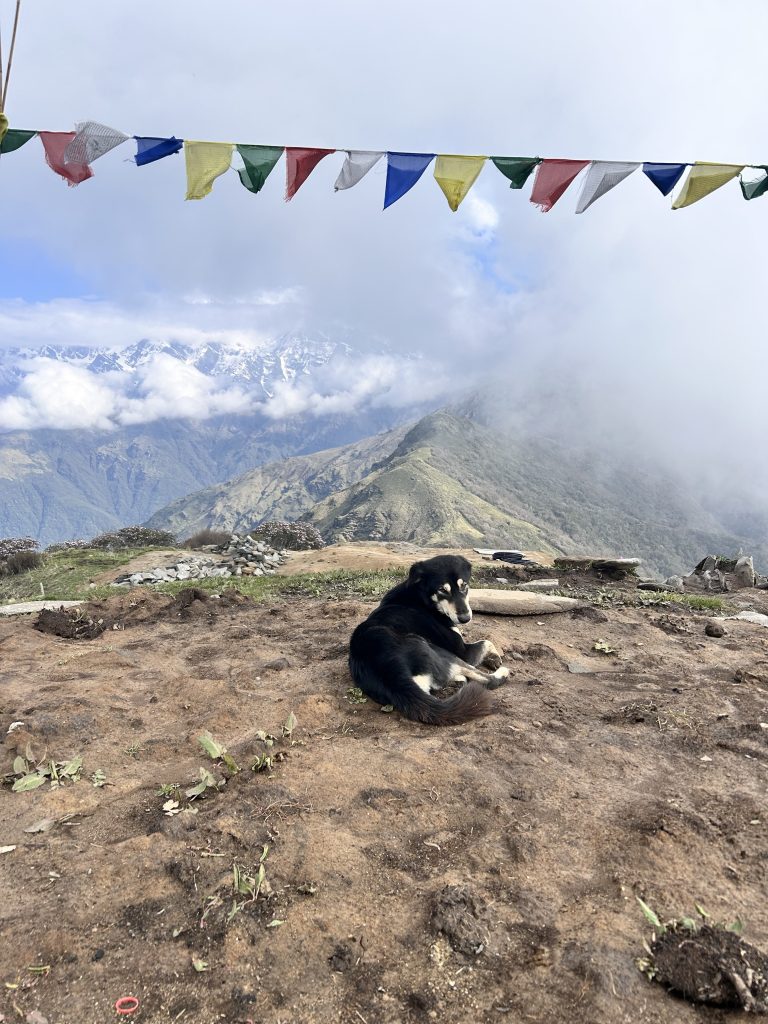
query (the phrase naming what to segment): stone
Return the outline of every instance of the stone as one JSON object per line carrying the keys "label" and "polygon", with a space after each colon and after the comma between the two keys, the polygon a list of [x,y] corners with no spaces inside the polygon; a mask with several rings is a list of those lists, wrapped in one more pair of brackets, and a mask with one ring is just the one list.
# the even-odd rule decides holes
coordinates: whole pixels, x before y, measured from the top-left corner
{"label": "stone", "polygon": [[710,637],[717,638],[723,637],[726,633],[726,631],[722,625],[718,622],[713,620],[707,623],[705,627],[705,634]]}
{"label": "stone", "polygon": [[685,592],[685,586],[683,578],[677,575],[674,575],[667,578],[664,582],[664,589],[671,592],[681,594]]}
{"label": "stone", "polygon": [[737,561],[732,574],[732,585],[734,589],[741,589],[754,587],[756,583],[756,576],[754,568],[753,560],[751,556],[742,556]]}

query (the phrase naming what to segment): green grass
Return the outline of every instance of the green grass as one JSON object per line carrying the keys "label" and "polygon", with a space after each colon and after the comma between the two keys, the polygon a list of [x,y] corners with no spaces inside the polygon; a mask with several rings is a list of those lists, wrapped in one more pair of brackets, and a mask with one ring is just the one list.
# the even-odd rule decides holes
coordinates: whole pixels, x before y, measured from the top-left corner
{"label": "green grass", "polygon": [[205,591],[219,593],[226,589],[234,589],[256,601],[264,601],[284,597],[304,597],[332,599],[377,599],[405,577],[401,574],[387,570],[336,570],[327,572],[255,577],[210,578],[200,580],[164,583],[154,588],[164,593],[175,594],[191,585]]}
{"label": "green grass", "polygon": [[669,603],[682,604],[696,610],[719,611],[727,611],[728,605],[722,598],[711,596],[688,594],[682,594],[670,592],[662,592],[640,591],[637,596],[637,603],[641,605],[650,605],[662,603]]}
{"label": "green grass", "polygon": [[139,548],[112,552],[95,549],[78,549],[45,555],[41,566],[19,576],[0,576],[0,604],[37,600],[77,600],[99,596],[115,591],[108,587],[91,588],[88,583],[92,577],[113,568],[117,576],[119,569],[129,560],[151,549]]}

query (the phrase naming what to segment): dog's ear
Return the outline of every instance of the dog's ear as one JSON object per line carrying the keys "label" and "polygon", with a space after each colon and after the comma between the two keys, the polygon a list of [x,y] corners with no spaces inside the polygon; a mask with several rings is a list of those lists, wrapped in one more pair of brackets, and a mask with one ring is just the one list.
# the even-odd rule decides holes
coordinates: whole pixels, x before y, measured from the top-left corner
{"label": "dog's ear", "polygon": [[409,572],[408,583],[415,584],[421,581],[424,577],[424,562],[417,562],[412,565]]}

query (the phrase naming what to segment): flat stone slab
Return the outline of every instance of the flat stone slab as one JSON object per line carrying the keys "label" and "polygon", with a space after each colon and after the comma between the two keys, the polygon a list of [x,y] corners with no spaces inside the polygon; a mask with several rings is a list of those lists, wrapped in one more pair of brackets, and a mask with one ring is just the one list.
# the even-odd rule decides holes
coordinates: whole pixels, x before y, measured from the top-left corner
{"label": "flat stone slab", "polygon": [[469,600],[472,610],[481,613],[517,616],[549,614],[570,611],[584,606],[585,602],[570,598],[513,590],[487,589],[472,589],[469,593]]}
{"label": "flat stone slab", "polygon": [[37,613],[43,610],[54,610],[63,607],[74,607],[84,603],[81,601],[45,601],[43,600],[4,605],[0,605],[0,616],[13,616]]}

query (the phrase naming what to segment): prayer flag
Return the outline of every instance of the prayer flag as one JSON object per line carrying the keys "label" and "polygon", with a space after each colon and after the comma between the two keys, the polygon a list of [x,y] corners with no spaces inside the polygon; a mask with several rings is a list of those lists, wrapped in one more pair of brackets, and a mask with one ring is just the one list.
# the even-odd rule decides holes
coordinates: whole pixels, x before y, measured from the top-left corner
{"label": "prayer flag", "polygon": [[291,147],[286,147],[286,191],[285,198],[288,202],[297,192],[320,161],[326,156],[337,151],[330,149],[315,149]]}
{"label": "prayer flag", "polygon": [[537,169],[530,201],[541,208],[541,212],[548,212],[564,193],[581,170],[588,165],[590,161],[565,160],[557,159],[544,159]]}
{"label": "prayer flag", "polygon": [[762,177],[749,182],[744,180],[743,175],[740,178],[740,183],[744,200],[750,200],[762,196],[768,192],[768,166],[763,165],[755,168],[763,172]]}
{"label": "prayer flag", "polygon": [[244,163],[244,167],[238,171],[241,182],[248,190],[258,194],[283,152],[284,147],[278,147],[254,145],[238,145],[236,148]]}
{"label": "prayer flag", "polygon": [[643,172],[665,197],[672,191],[689,164],[655,163],[645,162],[643,166]]}
{"label": "prayer flag", "polygon": [[66,180],[70,186],[75,186],[93,176],[93,171],[87,164],[77,163],[64,163],[64,156],[66,149],[75,136],[75,132],[38,132],[39,136],[43,144],[48,165],[58,174]]}
{"label": "prayer flag", "polygon": [[482,170],[487,158],[483,156],[438,155],[434,171],[434,177],[444,194],[452,211],[456,212],[460,204],[466,196]]}
{"label": "prayer flag", "polygon": [[672,205],[673,210],[683,208],[697,202],[740,174],[745,165],[721,164],[697,161],[693,166],[677,198]]}
{"label": "prayer flag", "polygon": [[186,200],[202,199],[211,192],[214,180],[230,168],[234,144],[230,143],[205,142],[184,140],[184,149],[187,177],[187,187]]}
{"label": "prayer flag", "polygon": [[387,152],[387,172],[385,190],[384,210],[388,208],[408,192],[416,183],[434,158],[436,154],[420,154],[396,152]]}
{"label": "prayer flag", "polygon": [[508,178],[512,189],[520,189],[524,186],[530,175],[541,161],[540,157],[534,158],[491,157],[492,162],[503,175]]}
{"label": "prayer flag", "polygon": [[6,134],[8,131],[9,124],[8,119],[4,112],[0,110],[0,146],[1,146]]}
{"label": "prayer flag", "polygon": [[623,162],[593,161],[586,175],[577,204],[576,210],[577,214],[583,213],[589,206],[608,192],[636,170],[640,165],[639,163]]}
{"label": "prayer flag", "polygon": [[137,144],[137,152],[134,158],[137,166],[142,166],[179,152],[183,146],[183,141],[172,137],[168,138],[150,137],[134,137]]}
{"label": "prayer flag", "polygon": [[64,158],[64,163],[74,163],[89,164],[124,142],[128,140],[129,136],[123,132],[93,121],[76,124],[77,133],[65,151]]}
{"label": "prayer flag", "polygon": [[0,144],[0,153],[4,154],[12,152],[22,147],[27,142],[37,134],[37,132],[17,129],[8,129]]}
{"label": "prayer flag", "polygon": [[346,151],[347,153],[345,161],[337,178],[334,187],[335,191],[347,189],[355,185],[371,170],[384,154],[379,151]]}

